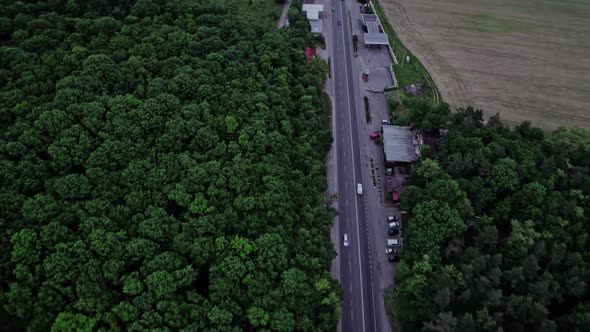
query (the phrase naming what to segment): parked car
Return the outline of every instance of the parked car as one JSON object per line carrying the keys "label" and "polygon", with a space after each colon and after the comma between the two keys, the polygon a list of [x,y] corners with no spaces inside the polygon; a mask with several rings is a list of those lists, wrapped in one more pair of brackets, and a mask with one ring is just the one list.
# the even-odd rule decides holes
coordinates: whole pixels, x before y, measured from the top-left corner
{"label": "parked car", "polygon": [[387,242],[387,246],[393,248],[397,248],[401,246],[401,244],[400,240],[393,238],[395,239],[388,239]]}
{"label": "parked car", "polygon": [[392,202],[394,203],[398,203],[400,200],[400,196],[399,192],[398,192],[394,190],[392,193]]}
{"label": "parked car", "polygon": [[363,193],[363,188],[361,183],[357,183],[357,193],[358,195],[362,195]]}
{"label": "parked car", "polygon": [[385,252],[386,252],[387,255],[392,254],[397,254],[399,252],[398,249],[392,248],[386,248]]}
{"label": "parked car", "polygon": [[399,222],[399,218],[396,216],[388,216],[387,219],[388,223],[393,222]]}
{"label": "parked car", "polygon": [[344,246],[348,246],[349,245],[348,234],[345,233],[343,236],[343,242]]}
{"label": "parked car", "polygon": [[382,124],[384,124],[388,125],[389,124],[389,120],[383,119],[382,122]]}
{"label": "parked car", "polygon": [[400,234],[400,230],[397,228],[389,228],[388,230],[388,234],[391,236],[398,235]]}
{"label": "parked car", "polygon": [[398,255],[391,255],[393,256],[388,256],[388,261],[391,262],[398,262],[400,259]]}
{"label": "parked car", "polygon": [[341,25],[341,21],[339,19],[338,24],[339,25]]}
{"label": "parked car", "polygon": [[332,12],[335,12],[335,6],[332,6]]}
{"label": "parked car", "polygon": [[392,228],[398,228],[400,227],[400,223],[396,221],[394,222],[392,222],[388,223],[388,227],[391,229]]}
{"label": "parked car", "polygon": [[361,13],[365,13],[365,9],[363,5],[358,6],[360,7],[360,11]]}
{"label": "parked car", "polygon": [[375,132],[371,134],[370,137],[373,140],[380,137],[381,136],[380,132]]}

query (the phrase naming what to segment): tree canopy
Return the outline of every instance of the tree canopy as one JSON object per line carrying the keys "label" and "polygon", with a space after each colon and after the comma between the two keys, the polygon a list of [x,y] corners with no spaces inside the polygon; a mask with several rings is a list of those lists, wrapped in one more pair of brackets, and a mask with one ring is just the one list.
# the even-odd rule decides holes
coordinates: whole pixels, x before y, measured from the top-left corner
{"label": "tree canopy", "polygon": [[[395,297],[397,319],[404,331],[590,331],[589,251],[590,171],[590,134],[582,129],[562,128],[552,133],[545,133],[526,122],[512,128],[503,124],[497,116],[484,123],[481,110],[466,108],[447,115],[438,127],[432,127],[433,122],[416,123],[427,132],[436,133],[443,128],[449,129],[445,134],[431,138],[436,157],[422,162],[412,173],[409,188],[401,195],[402,207],[411,213],[407,230],[407,238],[396,282]],[[432,117],[424,112],[436,112],[439,121],[442,114],[437,107],[420,107],[413,117],[418,120]]]}
{"label": "tree canopy", "polygon": [[304,19],[291,15],[291,28],[279,31],[247,22],[233,10],[213,1],[176,1],[154,0],[120,1],[0,1],[0,242],[1,321],[7,329],[37,331],[310,331],[335,330],[341,296],[339,287],[328,272],[335,253],[328,235],[334,211],[325,206],[325,156],[332,142],[320,93],[327,71],[324,63],[306,61],[303,50],[314,43]]}

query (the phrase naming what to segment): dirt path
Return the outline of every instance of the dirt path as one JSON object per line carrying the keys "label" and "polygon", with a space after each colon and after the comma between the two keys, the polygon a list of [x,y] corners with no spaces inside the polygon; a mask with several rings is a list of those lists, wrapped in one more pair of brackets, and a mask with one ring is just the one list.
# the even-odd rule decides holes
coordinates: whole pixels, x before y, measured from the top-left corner
{"label": "dirt path", "polygon": [[288,17],[288,13],[290,6],[291,1],[289,0],[285,0],[285,1],[281,15],[278,21],[277,22],[277,27],[279,28],[283,28],[285,25],[287,21]]}

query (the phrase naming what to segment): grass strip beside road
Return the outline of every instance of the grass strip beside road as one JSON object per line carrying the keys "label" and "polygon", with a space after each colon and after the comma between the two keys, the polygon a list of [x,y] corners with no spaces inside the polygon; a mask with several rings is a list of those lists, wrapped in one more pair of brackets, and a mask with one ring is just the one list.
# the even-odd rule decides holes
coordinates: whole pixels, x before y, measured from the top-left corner
{"label": "grass strip beside road", "polygon": [[[380,20],[388,36],[389,41],[392,47],[398,63],[397,65],[392,65],[400,90],[413,83],[420,82],[425,82],[431,89],[433,98],[435,103],[442,102],[438,89],[428,72],[419,60],[407,48],[402,42],[389,22],[378,0],[374,0],[374,5]],[[410,63],[405,63],[405,57],[410,56]]]}

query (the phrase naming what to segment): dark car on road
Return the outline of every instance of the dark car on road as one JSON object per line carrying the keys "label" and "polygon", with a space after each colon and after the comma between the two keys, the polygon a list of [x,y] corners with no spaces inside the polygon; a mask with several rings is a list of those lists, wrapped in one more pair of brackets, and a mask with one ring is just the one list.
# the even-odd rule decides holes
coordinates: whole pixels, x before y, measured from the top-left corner
{"label": "dark car on road", "polygon": [[391,262],[398,262],[400,259],[398,255],[391,255],[393,256],[388,256],[388,261]]}
{"label": "dark car on road", "polygon": [[396,228],[389,228],[388,230],[388,234],[391,236],[397,235],[400,234],[400,230]]}

